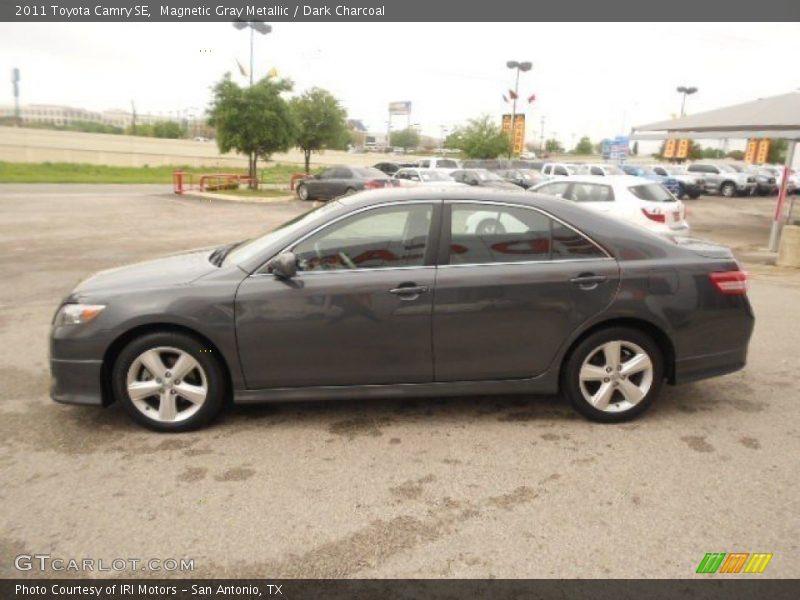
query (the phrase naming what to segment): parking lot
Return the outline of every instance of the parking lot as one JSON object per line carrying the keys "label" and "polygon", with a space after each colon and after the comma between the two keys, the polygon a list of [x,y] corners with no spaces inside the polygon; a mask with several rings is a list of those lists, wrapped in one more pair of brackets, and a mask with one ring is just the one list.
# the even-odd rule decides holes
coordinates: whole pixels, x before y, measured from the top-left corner
{"label": "parking lot", "polygon": [[[63,558],[193,558],[193,577],[559,577],[691,577],[706,552],[773,552],[765,577],[798,577],[800,427],[797,332],[800,321],[800,272],[771,266],[764,251],[774,199],[705,197],[687,203],[693,234],[731,244],[751,274],[751,297],[757,320],[747,369],[725,377],[665,390],[655,407],[640,420],[622,425],[600,425],[583,420],[559,397],[493,397],[288,404],[233,408],[213,427],[189,434],[157,435],[132,424],[117,406],[101,409],[57,405],[48,399],[47,339],[50,320],[61,298],[81,279],[94,271],[177,251],[250,237],[308,208],[300,202],[260,204],[201,200],[172,196],[164,186],[0,185],[0,467],[2,471],[0,530],[0,577],[29,576],[14,569],[14,555],[40,553]],[[49,572],[50,576],[87,575]]]}

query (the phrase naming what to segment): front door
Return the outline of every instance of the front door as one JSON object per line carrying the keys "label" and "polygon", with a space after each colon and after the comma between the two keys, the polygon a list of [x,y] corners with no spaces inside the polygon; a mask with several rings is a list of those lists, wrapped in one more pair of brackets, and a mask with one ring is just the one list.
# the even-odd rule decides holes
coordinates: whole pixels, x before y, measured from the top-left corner
{"label": "front door", "polygon": [[527,378],[541,374],[549,367],[561,345],[580,324],[606,308],[614,298],[618,287],[619,273],[616,261],[580,233],[533,208],[503,204],[454,202],[446,204],[444,223],[443,258],[437,275],[433,322],[435,370],[436,381],[456,381]]}
{"label": "front door", "polygon": [[371,207],[335,221],[297,242],[291,249],[298,257],[299,274],[290,280],[280,280],[269,274],[253,274],[242,283],[236,297],[236,326],[241,360],[248,389],[292,387],[432,382],[433,378],[431,327],[432,303],[436,269],[433,265],[435,250],[429,243],[431,225],[440,208],[441,202],[409,202],[401,205]]}

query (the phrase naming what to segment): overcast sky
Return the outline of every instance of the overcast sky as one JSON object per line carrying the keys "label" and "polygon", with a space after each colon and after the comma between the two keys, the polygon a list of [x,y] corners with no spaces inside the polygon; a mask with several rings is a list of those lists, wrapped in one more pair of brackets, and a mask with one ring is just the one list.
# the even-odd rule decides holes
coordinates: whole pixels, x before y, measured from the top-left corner
{"label": "overcast sky", "polygon": [[[450,127],[487,112],[496,117],[511,109],[501,97],[513,83],[513,73],[504,66],[509,59],[533,61],[533,70],[521,77],[520,97],[536,94],[535,103],[526,107],[528,140],[538,140],[542,115],[547,138],[554,134],[567,146],[584,134],[596,140],[629,130],[632,125],[669,118],[680,110],[679,84],[700,87],[687,103],[689,114],[800,88],[796,50],[800,24],[583,24],[515,23],[483,24],[373,23],[367,24],[275,23],[271,35],[256,38],[255,73],[261,76],[273,67],[294,81],[296,93],[317,85],[332,91],[342,102],[351,117],[363,120],[371,130],[385,131],[389,101],[410,100],[413,105],[412,123],[419,123],[424,133],[438,136],[442,125]],[[8,83],[11,67],[21,68],[21,102],[61,104],[100,110],[114,108],[129,109],[132,98],[139,112],[164,113],[208,106],[211,85],[229,70],[243,83],[235,62],[249,63],[249,36],[226,23],[177,23],[127,24],[49,23],[19,24],[1,23],[0,28],[0,70]],[[11,83],[0,84],[0,105],[13,103]],[[395,128],[404,125],[403,118],[396,117]]]}

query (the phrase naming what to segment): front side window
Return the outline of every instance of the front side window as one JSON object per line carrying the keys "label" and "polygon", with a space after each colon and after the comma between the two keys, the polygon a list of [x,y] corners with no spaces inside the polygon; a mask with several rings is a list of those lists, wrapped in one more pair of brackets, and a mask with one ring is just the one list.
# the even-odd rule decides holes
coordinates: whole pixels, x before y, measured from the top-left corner
{"label": "front side window", "polygon": [[411,204],[404,206],[382,207],[368,210],[338,221],[298,243],[293,250],[298,259],[298,266],[301,271],[325,271],[419,266],[423,265],[433,208],[431,204]]}
{"label": "front side window", "polygon": [[496,205],[457,204],[452,206],[451,219],[451,237],[449,261],[450,265],[504,263],[534,261],[545,261],[554,259],[601,258],[607,256],[587,238],[536,210],[526,208]]}

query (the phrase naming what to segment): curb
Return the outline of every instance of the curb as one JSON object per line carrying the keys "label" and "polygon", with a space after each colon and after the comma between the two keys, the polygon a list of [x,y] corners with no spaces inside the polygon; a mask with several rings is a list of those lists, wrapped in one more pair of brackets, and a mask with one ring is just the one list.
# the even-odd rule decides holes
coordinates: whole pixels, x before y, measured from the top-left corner
{"label": "curb", "polygon": [[205,200],[219,200],[229,202],[265,204],[276,203],[283,203],[295,201],[300,202],[296,195],[292,193],[282,196],[261,197],[255,196],[248,197],[208,192],[203,192],[189,191],[182,194],[174,194],[180,197],[190,197]]}

